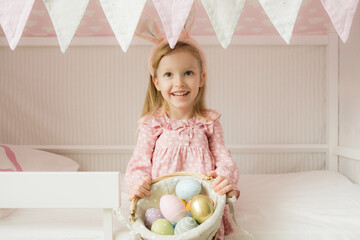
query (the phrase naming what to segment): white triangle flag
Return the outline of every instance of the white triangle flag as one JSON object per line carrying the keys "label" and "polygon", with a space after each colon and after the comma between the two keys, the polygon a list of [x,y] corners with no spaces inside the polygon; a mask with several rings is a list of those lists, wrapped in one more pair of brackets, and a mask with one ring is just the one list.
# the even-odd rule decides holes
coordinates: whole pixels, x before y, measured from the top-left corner
{"label": "white triangle flag", "polygon": [[84,14],[88,4],[89,0],[43,0],[45,4],[53,24],[60,46],[62,52],[64,53],[68,47],[73,37]]}
{"label": "white triangle flag", "polygon": [[22,35],[24,28],[29,16],[35,0],[0,0],[0,24],[2,27],[6,37],[11,49],[14,50],[16,47]]}
{"label": "white triangle flag", "polygon": [[226,49],[229,45],[233,35],[241,14],[244,6],[245,0],[226,0],[226,3],[224,3],[224,0],[202,0],[202,3],[208,15],[216,33],[219,40],[222,46]]}
{"label": "white triangle flag", "polygon": [[126,52],[130,44],[137,26],[140,17],[146,2],[146,0],[130,0],[132,1],[124,0],[100,0],[101,5],[103,9],[109,23],[123,51]]}
{"label": "white triangle flag", "polygon": [[321,0],[321,1],[331,20],[338,34],[344,43],[347,41],[350,31],[353,20],[354,15],[356,11],[359,0],[348,0],[344,1],[334,0]]}
{"label": "white triangle flag", "polygon": [[181,32],[184,27],[186,21],[193,4],[193,0],[152,0],[155,6],[162,22],[167,39],[171,48],[173,48],[176,44]]}
{"label": "white triangle flag", "polygon": [[259,0],[260,3],[276,29],[284,40],[289,44],[298,13],[302,2],[302,0]]}

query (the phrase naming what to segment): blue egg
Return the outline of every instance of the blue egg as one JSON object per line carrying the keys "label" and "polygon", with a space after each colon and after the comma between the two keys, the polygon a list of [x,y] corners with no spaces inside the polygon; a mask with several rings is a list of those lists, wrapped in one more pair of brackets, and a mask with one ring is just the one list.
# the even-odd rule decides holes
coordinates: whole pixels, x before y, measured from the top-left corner
{"label": "blue egg", "polygon": [[186,216],[188,217],[192,217],[191,213],[189,212],[191,211],[186,210]]}
{"label": "blue egg", "polygon": [[200,193],[201,191],[201,186],[199,182],[193,179],[184,179],[182,180],[181,180],[177,183],[175,191],[177,196],[182,199],[189,199],[194,196]]}

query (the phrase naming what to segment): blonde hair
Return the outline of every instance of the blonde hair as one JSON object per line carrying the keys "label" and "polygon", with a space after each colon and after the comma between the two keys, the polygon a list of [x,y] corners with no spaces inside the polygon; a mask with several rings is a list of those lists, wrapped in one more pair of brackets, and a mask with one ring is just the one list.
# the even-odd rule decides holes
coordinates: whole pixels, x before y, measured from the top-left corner
{"label": "blonde hair", "polygon": [[[169,114],[168,113],[169,108],[167,103],[164,99],[160,91],[157,91],[153,81],[153,76],[150,74],[148,87],[142,111],[141,117],[153,114],[157,110],[163,106],[165,113]],[[159,48],[157,52],[155,53],[151,63],[154,70],[154,77],[156,77],[158,67],[160,62],[163,57],[170,54],[175,51],[179,49],[185,49],[189,51],[194,57],[198,59],[200,66],[200,71],[202,74],[203,70],[202,63],[200,55],[197,49],[190,45],[183,42],[178,42],[174,48],[175,49],[171,49],[169,45],[167,44]],[[206,112],[205,103],[205,91],[206,79],[204,79],[204,83],[202,87],[200,87],[198,94],[195,99],[194,104],[194,112],[196,116],[207,119],[208,118],[205,113]]]}

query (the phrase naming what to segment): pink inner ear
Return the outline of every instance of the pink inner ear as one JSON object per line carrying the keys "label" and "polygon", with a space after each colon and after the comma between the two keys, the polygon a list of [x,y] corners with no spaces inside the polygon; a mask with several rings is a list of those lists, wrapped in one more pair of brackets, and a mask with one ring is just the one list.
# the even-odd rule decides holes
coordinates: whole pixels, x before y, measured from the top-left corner
{"label": "pink inner ear", "polygon": [[[15,166],[17,172],[18,171],[23,171],[20,165],[17,161],[16,157],[14,153],[9,147],[4,145],[0,145],[0,147],[3,147],[7,156],[11,163]],[[12,169],[0,169],[0,171],[15,171]]]}

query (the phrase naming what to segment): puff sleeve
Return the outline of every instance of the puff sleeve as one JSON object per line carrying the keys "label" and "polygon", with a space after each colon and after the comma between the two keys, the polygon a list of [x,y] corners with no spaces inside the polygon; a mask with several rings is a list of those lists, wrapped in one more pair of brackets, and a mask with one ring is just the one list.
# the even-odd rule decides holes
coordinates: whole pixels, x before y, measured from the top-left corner
{"label": "puff sleeve", "polygon": [[144,122],[144,118],[140,119],[139,129],[138,134],[137,143],[132,156],[128,164],[125,175],[125,181],[127,189],[129,190],[135,181],[146,176],[151,176],[152,168],[152,157],[156,141],[160,134],[162,129],[160,124],[152,117],[150,119]]}
{"label": "puff sleeve", "polygon": [[218,175],[223,176],[230,180],[235,187],[236,195],[238,199],[240,192],[238,189],[237,185],[239,178],[239,171],[235,162],[232,158],[230,150],[225,147],[223,136],[223,132],[222,127],[218,118],[213,124],[212,134],[209,137],[209,144],[210,150],[215,160],[215,171]]}

